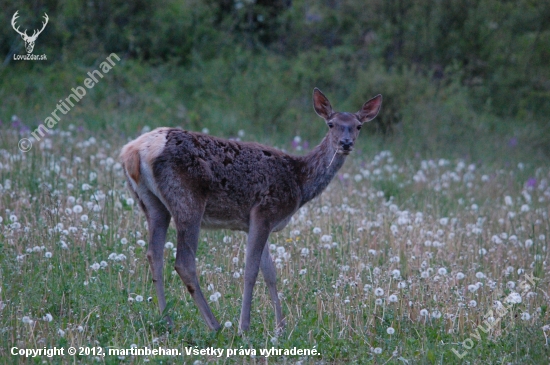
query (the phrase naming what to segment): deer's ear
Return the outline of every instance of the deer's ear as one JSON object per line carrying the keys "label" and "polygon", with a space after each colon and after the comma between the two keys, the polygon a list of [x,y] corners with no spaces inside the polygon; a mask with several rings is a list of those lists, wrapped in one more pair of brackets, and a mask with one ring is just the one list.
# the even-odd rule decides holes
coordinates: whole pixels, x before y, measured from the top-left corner
{"label": "deer's ear", "polygon": [[361,123],[367,122],[375,118],[379,112],[382,102],[382,95],[379,94],[368,101],[364,104],[359,112],[356,113]]}
{"label": "deer's ear", "polygon": [[313,102],[315,111],[318,115],[326,120],[328,120],[333,113],[331,105],[329,101],[323,93],[316,87],[313,92]]}

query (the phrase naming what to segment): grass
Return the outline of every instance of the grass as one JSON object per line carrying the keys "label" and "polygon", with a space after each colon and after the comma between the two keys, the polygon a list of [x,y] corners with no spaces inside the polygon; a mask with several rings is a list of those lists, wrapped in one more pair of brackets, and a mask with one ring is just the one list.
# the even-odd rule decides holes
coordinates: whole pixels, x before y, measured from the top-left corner
{"label": "grass", "polygon": [[[241,302],[245,234],[227,231],[203,231],[197,257],[201,285],[219,322],[228,326],[216,333],[209,332],[185,288],[173,269],[175,248],[168,242],[165,249],[165,283],[170,312],[176,327],[169,330],[159,315],[145,252],[147,236],[144,218],[125,187],[121,167],[115,159],[126,138],[119,133],[105,133],[62,125],[52,135],[24,155],[17,150],[17,141],[29,133],[0,126],[0,135],[0,323],[0,357],[6,363],[23,363],[23,357],[11,355],[11,348],[95,347],[108,348],[176,348],[184,357],[90,355],[27,359],[26,363],[104,363],[108,364],[175,363],[273,363],[330,364],[334,363],[459,364],[539,364],[548,362],[549,293],[548,244],[549,240],[550,172],[548,165],[530,162],[497,165],[457,158],[423,159],[417,155],[382,150],[376,154],[358,151],[352,154],[340,174],[323,194],[300,210],[285,230],[270,237],[271,252],[277,264],[278,282],[288,329],[278,337],[274,332],[274,316],[263,279],[259,279],[254,295],[251,331],[242,337],[236,333]],[[259,349],[317,349],[319,356],[262,356]],[[224,356],[186,355],[186,350],[211,348],[225,349]],[[505,306],[517,292],[522,302],[510,305],[506,315],[497,315],[498,302]],[[170,227],[167,241],[176,243],[175,230]],[[524,285],[526,275],[536,276],[534,284]],[[240,354],[246,349],[256,349],[256,357]],[[484,334],[485,323],[498,323]],[[234,349],[236,354],[226,358],[227,349]]]}
{"label": "grass", "polygon": [[[322,122],[312,110],[311,97],[313,87],[320,87],[329,98],[335,110],[356,111],[368,99],[379,93],[384,97],[383,108],[378,118],[364,127],[360,146],[364,152],[374,154],[383,149],[389,149],[401,156],[454,159],[459,158],[481,164],[527,161],[544,165],[548,162],[550,134],[548,123],[535,117],[497,116],[489,106],[479,109],[474,108],[469,91],[450,75],[448,79],[436,82],[411,70],[389,71],[375,61],[345,66],[337,50],[310,51],[293,60],[269,52],[255,54],[245,49],[236,48],[231,55],[206,61],[197,56],[187,66],[178,66],[168,63],[153,67],[131,59],[122,58],[61,120],[56,127],[67,131],[71,123],[77,129],[90,130],[97,139],[115,134],[122,138],[133,136],[145,127],[176,126],[192,130],[208,129],[212,134],[235,138],[244,131],[248,139],[286,148],[294,136],[301,136],[303,148],[309,148],[318,142],[324,134]],[[67,98],[73,88],[83,85],[88,72],[97,69],[105,59],[105,55],[92,60],[72,59],[50,65],[22,62],[0,69],[0,124],[7,128],[12,124],[10,118],[15,114],[19,122],[14,128],[35,130],[55,109],[59,100]],[[384,135],[383,130],[394,131]]]}

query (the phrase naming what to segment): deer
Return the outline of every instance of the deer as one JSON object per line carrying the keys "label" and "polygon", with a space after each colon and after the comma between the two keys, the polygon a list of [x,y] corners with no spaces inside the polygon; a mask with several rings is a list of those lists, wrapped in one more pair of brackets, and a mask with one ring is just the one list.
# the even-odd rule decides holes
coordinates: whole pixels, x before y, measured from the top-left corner
{"label": "deer", "polygon": [[167,231],[172,217],[175,224],[177,235],[175,270],[187,288],[207,326],[214,331],[222,328],[211,310],[201,290],[196,271],[196,256],[200,229],[227,229],[248,232],[245,254],[244,287],[239,324],[239,334],[249,331],[253,291],[260,268],[275,312],[276,331],[284,331],[285,323],[276,284],[276,269],[267,243],[270,233],[282,230],[289,222],[296,211],[323,191],[343,165],[347,157],[352,151],[362,125],[376,117],[381,107],[382,96],[378,95],[367,101],[357,113],[335,112],[327,97],[316,87],[313,92],[314,111],[325,120],[329,130],[321,143],[304,156],[294,156],[277,149],[257,143],[223,139],[201,133],[175,128],[162,127],[143,134],[123,147],[120,156],[128,187],[146,217],[148,233],[147,256],[157,297],[160,312],[172,328],[173,322],[168,314],[164,314],[166,303],[163,280],[163,253]]}
{"label": "deer", "polygon": [[35,42],[37,38],[42,32],[45,28],[49,20],[48,15],[44,12],[44,18],[45,22],[42,22],[42,29],[38,30],[34,30],[32,36],[28,36],[26,28],[24,32],[19,31],[19,26],[16,27],[16,21],[19,16],[17,10],[12,17],[11,24],[14,30],[19,34],[20,34],[25,43],[25,47],[28,54],[32,53],[34,48]]}

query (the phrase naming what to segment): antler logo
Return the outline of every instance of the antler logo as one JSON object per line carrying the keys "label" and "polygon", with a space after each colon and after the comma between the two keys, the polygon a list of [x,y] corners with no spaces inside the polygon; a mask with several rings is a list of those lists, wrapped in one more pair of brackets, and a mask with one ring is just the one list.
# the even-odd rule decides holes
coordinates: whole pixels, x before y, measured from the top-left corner
{"label": "antler logo", "polygon": [[13,15],[11,23],[14,30],[21,35],[25,43],[25,47],[28,54],[32,53],[34,48],[35,42],[37,38],[45,28],[49,20],[48,15],[44,13],[45,22],[42,22],[43,26],[39,31],[34,30],[32,35],[30,37],[27,33],[27,29],[23,32],[19,31],[19,27],[16,27],[16,20],[19,16],[17,10],[16,13]]}

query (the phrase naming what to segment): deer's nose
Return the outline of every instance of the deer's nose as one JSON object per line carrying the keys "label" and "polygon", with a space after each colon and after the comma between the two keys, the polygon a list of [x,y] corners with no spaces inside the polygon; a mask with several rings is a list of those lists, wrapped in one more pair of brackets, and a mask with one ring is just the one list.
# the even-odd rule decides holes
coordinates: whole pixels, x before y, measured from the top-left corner
{"label": "deer's nose", "polygon": [[346,138],[342,140],[341,139],[340,144],[344,150],[349,150],[353,145],[353,141],[351,139],[347,138]]}

